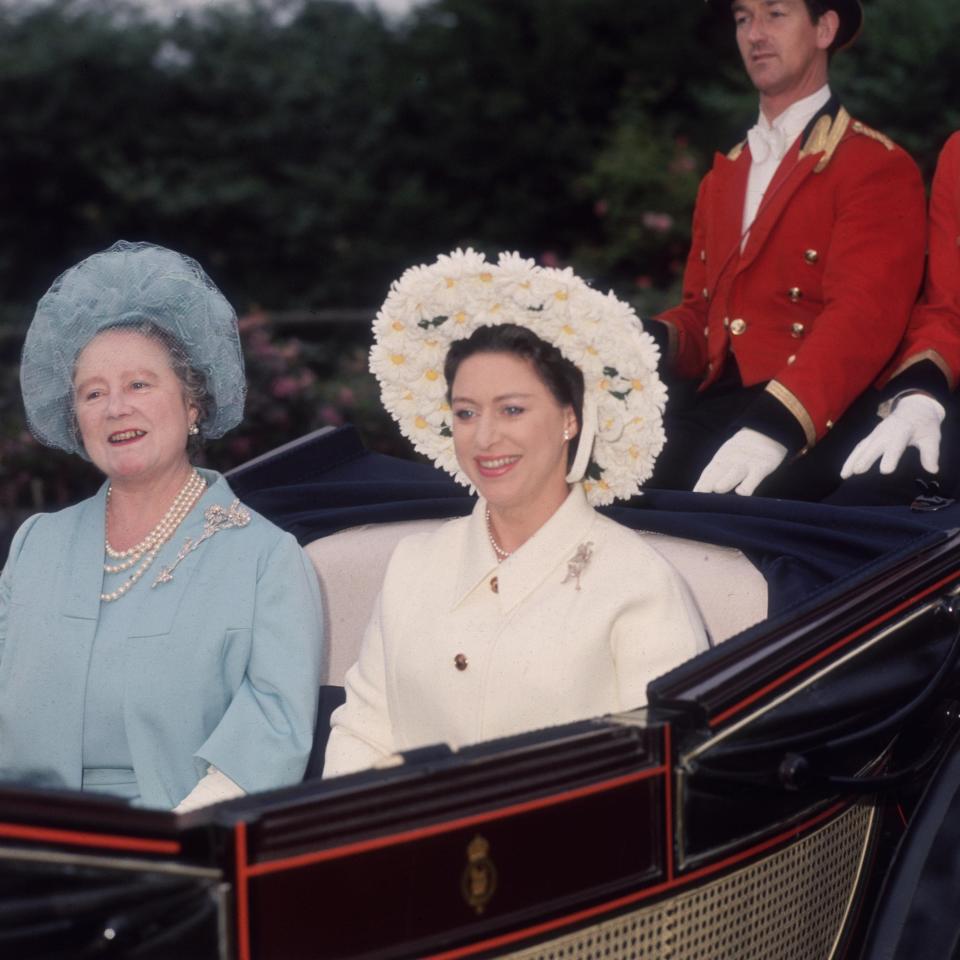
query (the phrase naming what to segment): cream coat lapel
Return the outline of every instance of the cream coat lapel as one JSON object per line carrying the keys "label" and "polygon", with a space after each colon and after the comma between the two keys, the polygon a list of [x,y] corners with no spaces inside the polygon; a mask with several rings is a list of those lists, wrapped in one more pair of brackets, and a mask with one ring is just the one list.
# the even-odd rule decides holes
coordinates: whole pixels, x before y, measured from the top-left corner
{"label": "cream coat lapel", "polygon": [[482,583],[489,582],[492,577],[499,574],[499,564],[489,540],[485,516],[486,502],[480,497],[467,520],[462,540],[459,546],[458,568],[455,582],[456,586],[451,601],[450,610],[455,608]]}
{"label": "cream coat lapel", "polygon": [[562,505],[540,530],[506,560],[498,565],[486,534],[485,503],[481,500],[471,517],[462,564],[462,573],[459,581],[458,602],[481,581],[496,574],[498,582],[497,596],[503,613],[508,614],[550,577],[562,578],[579,545],[587,540],[597,515],[587,502],[581,484],[573,487]]}

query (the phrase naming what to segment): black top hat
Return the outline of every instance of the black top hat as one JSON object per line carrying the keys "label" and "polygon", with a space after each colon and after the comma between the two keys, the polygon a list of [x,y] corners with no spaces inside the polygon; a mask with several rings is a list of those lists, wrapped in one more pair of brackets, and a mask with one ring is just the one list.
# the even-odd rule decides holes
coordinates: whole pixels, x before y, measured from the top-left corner
{"label": "black top hat", "polygon": [[[825,0],[825,6],[837,12],[840,22],[836,37],[831,49],[840,49],[847,46],[854,41],[861,29],[863,20],[863,12],[861,0]],[[713,8],[728,7],[734,0],[706,0]]]}

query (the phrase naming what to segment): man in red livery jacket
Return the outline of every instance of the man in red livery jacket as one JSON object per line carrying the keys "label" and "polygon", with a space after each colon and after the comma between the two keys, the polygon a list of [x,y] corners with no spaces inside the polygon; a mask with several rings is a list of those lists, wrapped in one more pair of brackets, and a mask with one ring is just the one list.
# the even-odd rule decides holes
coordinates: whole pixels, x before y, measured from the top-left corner
{"label": "man in red livery jacket", "polygon": [[760,98],[760,117],[744,142],[716,160],[700,186],[693,222],[693,241],[684,276],[683,302],[648,325],[663,347],[667,369],[680,378],[699,381],[698,395],[683,409],[667,409],[667,446],[648,486],[751,495],[764,480],[759,494],[819,499],[839,483],[838,470],[851,445],[827,434],[888,364],[901,339],[922,278],[925,230],[924,191],[918,168],[903,150],[847,113],[832,96],[827,82],[830,52],[850,43],[863,20],[859,0],[732,0],[731,7],[740,54]]}
{"label": "man in red livery jacket", "polygon": [[[842,468],[843,478],[865,475],[860,486],[873,494],[856,496],[862,502],[897,502],[917,491],[915,487],[903,488],[903,483],[924,472],[929,479],[941,479],[946,492],[954,494],[960,464],[960,445],[955,440],[947,444],[945,462],[941,463],[941,434],[955,434],[957,417],[955,392],[960,378],[960,131],[951,136],[940,155],[930,197],[927,271],[922,298],[914,308],[901,346],[879,382],[882,392],[876,413],[882,421],[855,447]],[[871,469],[879,462],[879,472]]]}

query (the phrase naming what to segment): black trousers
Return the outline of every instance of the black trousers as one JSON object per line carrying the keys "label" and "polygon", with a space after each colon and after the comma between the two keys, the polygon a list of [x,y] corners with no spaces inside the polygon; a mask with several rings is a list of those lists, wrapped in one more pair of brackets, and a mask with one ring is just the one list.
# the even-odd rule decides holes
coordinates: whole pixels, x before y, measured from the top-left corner
{"label": "black trousers", "polygon": [[[960,481],[960,421],[956,402],[950,401],[943,427],[939,474],[931,474],[921,467],[917,450],[911,447],[904,453],[896,470],[888,476],[881,475],[877,464],[865,474],[841,481],[840,468],[853,449],[879,422],[876,411],[881,399],[878,392],[870,388],[855,401],[832,430],[804,455],[788,457],[754,492],[758,496],[825,502],[846,505],[909,505],[919,496],[957,497]],[[691,490],[719,447],[738,431],[740,418],[765,386],[744,387],[728,378],[697,395],[689,383],[670,383],[670,397],[664,419],[666,445],[646,486],[653,489]]]}

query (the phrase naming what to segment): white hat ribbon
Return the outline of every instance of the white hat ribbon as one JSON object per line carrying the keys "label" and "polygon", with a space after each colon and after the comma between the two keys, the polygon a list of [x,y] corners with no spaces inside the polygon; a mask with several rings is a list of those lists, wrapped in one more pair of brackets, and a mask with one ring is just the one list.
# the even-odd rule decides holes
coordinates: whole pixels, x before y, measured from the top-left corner
{"label": "white hat ribbon", "polygon": [[566,483],[575,483],[583,480],[592,454],[597,427],[598,415],[596,403],[594,399],[589,393],[585,393],[583,402],[582,419],[576,456],[566,478]]}

